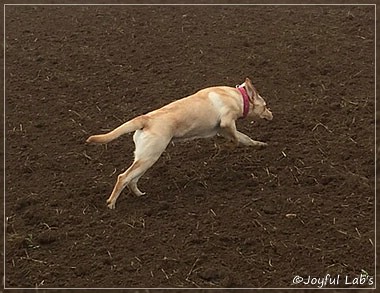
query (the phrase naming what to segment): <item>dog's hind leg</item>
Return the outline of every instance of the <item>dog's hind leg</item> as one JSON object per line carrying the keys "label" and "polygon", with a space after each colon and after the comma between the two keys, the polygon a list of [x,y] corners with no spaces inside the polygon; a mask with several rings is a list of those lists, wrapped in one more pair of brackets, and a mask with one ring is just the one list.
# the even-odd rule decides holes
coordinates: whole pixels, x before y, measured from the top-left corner
{"label": "dog's hind leg", "polygon": [[110,209],[114,209],[116,201],[122,191],[125,187],[128,182],[128,177],[131,172],[136,168],[137,168],[139,163],[136,160],[125,172],[119,175],[118,176],[117,181],[110,196],[107,200],[107,204]]}
{"label": "dog's hind leg", "polygon": [[141,192],[137,186],[137,182],[152,165],[158,160],[159,156],[156,158],[152,158],[146,161],[140,161],[141,163],[138,168],[135,169],[135,172],[131,173],[128,179],[127,187],[137,196],[140,196],[145,195],[145,192]]}
{"label": "dog's hind leg", "polygon": [[135,159],[132,165],[123,173],[119,175],[112,193],[108,199],[107,202],[109,208],[114,209],[116,201],[123,189],[128,186],[133,193],[137,196],[145,194],[139,190],[137,186],[137,182],[142,175],[158,160],[170,141],[169,138],[160,137],[152,135],[143,131],[135,131],[134,140],[136,146],[135,155]]}

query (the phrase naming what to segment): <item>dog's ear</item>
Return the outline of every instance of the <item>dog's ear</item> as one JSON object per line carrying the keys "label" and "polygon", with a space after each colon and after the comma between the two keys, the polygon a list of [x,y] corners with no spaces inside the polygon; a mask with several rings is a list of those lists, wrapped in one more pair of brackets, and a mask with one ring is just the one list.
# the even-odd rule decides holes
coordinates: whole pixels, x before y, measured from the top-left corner
{"label": "dog's ear", "polygon": [[251,80],[247,77],[245,80],[245,87],[247,91],[249,98],[251,101],[252,103],[253,101],[256,97],[257,93],[256,89],[253,86]]}

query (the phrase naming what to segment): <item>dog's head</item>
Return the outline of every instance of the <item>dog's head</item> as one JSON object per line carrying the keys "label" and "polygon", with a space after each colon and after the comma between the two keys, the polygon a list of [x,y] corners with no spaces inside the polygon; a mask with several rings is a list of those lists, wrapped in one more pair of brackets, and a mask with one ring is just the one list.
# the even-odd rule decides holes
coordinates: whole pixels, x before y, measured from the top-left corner
{"label": "dog's head", "polygon": [[257,118],[257,117],[266,119],[267,120],[271,120],[273,119],[273,115],[269,108],[268,109],[265,100],[259,95],[257,91],[253,86],[251,80],[248,78],[246,78],[244,83],[241,85],[245,87],[245,88],[249,98],[250,104],[249,113],[248,111],[248,116],[252,118]]}

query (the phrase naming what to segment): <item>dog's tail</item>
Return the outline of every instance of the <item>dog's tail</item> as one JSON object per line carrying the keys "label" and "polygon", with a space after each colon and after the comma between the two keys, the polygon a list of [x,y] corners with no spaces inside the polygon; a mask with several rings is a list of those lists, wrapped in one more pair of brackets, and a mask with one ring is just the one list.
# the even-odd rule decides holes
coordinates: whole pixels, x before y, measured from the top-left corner
{"label": "dog's tail", "polygon": [[115,139],[124,134],[138,130],[144,128],[146,124],[146,117],[142,116],[139,116],[123,124],[111,131],[105,134],[95,135],[89,137],[86,141],[88,143],[107,143]]}

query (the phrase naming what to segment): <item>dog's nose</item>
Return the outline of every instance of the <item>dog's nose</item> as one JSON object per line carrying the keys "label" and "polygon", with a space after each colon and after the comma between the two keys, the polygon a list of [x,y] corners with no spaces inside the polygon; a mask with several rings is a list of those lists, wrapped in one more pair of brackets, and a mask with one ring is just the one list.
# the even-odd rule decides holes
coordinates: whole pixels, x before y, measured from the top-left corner
{"label": "dog's nose", "polygon": [[273,115],[271,111],[267,110],[266,113],[267,111],[266,115],[267,113],[266,118],[266,119],[270,121],[271,120],[273,119]]}

